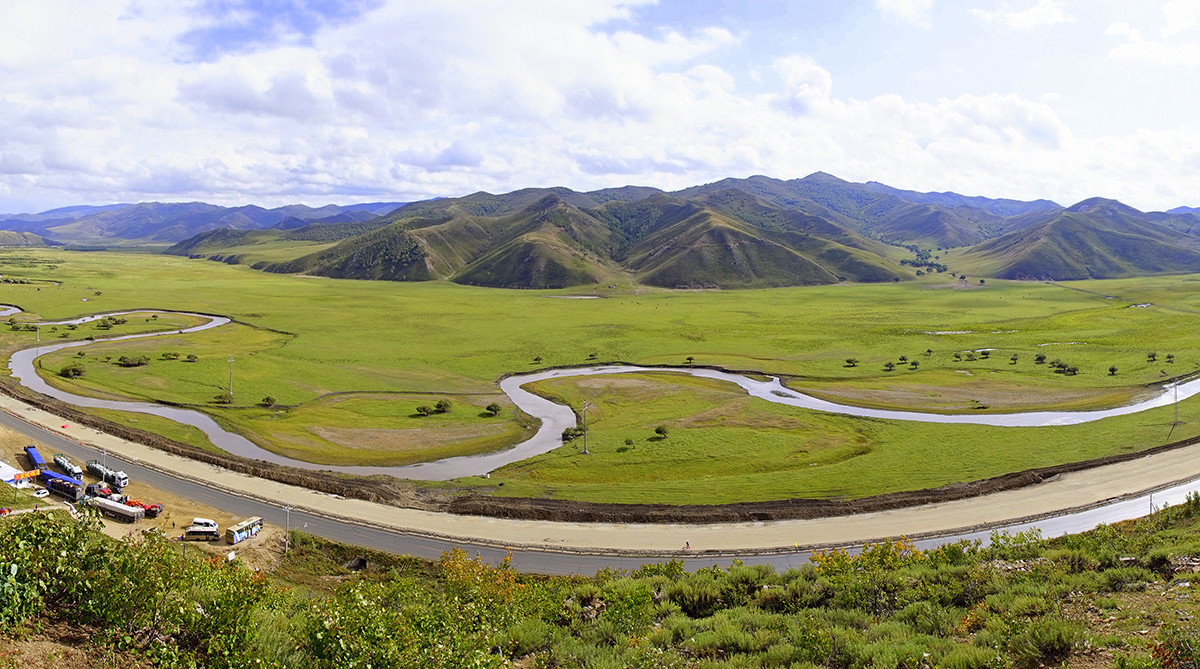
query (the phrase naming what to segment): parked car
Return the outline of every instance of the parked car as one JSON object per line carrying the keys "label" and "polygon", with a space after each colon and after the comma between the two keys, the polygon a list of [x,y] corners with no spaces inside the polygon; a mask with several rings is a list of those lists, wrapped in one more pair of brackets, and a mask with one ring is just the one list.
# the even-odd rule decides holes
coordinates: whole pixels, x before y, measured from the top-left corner
{"label": "parked car", "polygon": [[44,498],[49,496],[50,492],[45,488],[39,488],[32,494],[36,498]]}

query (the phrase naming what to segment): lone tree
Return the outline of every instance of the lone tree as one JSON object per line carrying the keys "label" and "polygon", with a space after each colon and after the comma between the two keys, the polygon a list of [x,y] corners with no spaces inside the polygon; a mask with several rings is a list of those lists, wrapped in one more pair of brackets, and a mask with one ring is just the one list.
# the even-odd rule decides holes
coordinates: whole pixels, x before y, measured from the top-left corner
{"label": "lone tree", "polygon": [[926,349],[925,353],[926,357],[930,357],[931,356],[933,352],[932,349]]}
{"label": "lone tree", "polygon": [[1111,376],[1115,376],[1118,370],[1118,369],[1115,365],[1108,367],[1109,375]]}
{"label": "lone tree", "polygon": [[1147,361],[1150,362],[1155,362],[1157,357],[1157,353],[1155,352],[1151,352],[1147,353]]}
{"label": "lone tree", "polygon": [[269,395],[264,397],[260,400],[259,405],[263,407],[273,407],[277,402],[275,397]]}
{"label": "lone tree", "polygon": [[198,356],[195,354],[189,354],[185,357],[187,362],[191,362],[193,363],[198,361]]}
{"label": "lone tree", "polygon": [[117,364],[122,367],[134,367],[147,365],[150,362],[148,356],[144,355],[137,355],[133,356],[120,356],[117,361]]}
{"label": "lone tree", "polygon": [[447,399],[441,399],[435,403],[435,408],[438,413],[446,413],[450,411],[453,405],[451,401]]}
{"label": "lone tree", "polygon": [[695,358],[693,358],[695,357],[690,355],[686,357],[686,361],[689,365],[693,363]]}
{"label": "lone tree", "polygon": [[884,370],[889,372],[893,371],[895,367],[895,363],[888,361],[890,362],[886,362],[883,366]]}
{"label": "lone tree", "polygon": [[542,361],[542,357],[540,356],[535,356],[533,359],[534,364],[540,364]]}
{"label": "lone tree", "polygon": [[1044,364],[1046,361],[1046,355],[1041,353],[1036,354],[1034,360],[1035,364]]}
{"label": "lone tree", "polygon": [[65,378],[76,378],[84,376],[86,369],[83,365],[77,362],[73,362],[61,368],[59,375]]}
{"label": "lone tree", "polygon": [[1019,355],[1014,353],[1010,358],[1010,364],[1014,364],[1013,365],[1017,364],[1017,363],[1019,359]]}
{"label": "lone tree", "polygon": [[903,355],[899,356],[898,361],[901,363],[906,363],[908,360],[907,356]]}
{"label": "lone tree", "polygon": [[502,408],[500,404],[496,402],[493,402],[485,407],[485,410],[493,416],[497,415],[501,412]]}
{"label": "lone tree", "polygon": [[909,363],[911,369],[916,370],[919,366],[919,361],[915,360],[913,360]]}
{"label": "lone tree", "polygon": [[218,404],[226,404],[224,405],[232,404],[233,400],[233,395],[227,392],[223,392],[214,396],[213,401]]}
{"label": "lone tree", "polygon": [[669,428],[664,425],[660,425],[654,429],[655,434],[664,439],[668,436],[669,432]]}
{"label": "lone tree", "polygon": [[847,358],[845,361],[847,367],[856,367],[859,361],[858,359],[854,358]]}
{"label": "lone tree", "polygon": [[1174,354],[1167,354],[1166,358],[1166,362],[1169,364],[1173,364],[1175,358]]}

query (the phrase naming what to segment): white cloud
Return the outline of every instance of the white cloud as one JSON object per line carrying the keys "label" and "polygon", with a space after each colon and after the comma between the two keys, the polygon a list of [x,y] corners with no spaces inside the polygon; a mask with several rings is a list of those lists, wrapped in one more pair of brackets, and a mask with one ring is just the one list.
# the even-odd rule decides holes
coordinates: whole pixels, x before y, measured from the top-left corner
{"label": "white cloud", "polygon": [[933,0],[875,0],[875,7],[889,18],[918,27],[928,29],[932,27],[930,16],[933,6]]}
{"label": "white cloud", "polygon": [[[248,49],[215,50],[215,57],[196,62],[177,39],[203,25],[187,13],[155,3],[157,15],[131,15],[118,0],[94,0],[81,9],[70,0],[48,0],[38,3],[0,3],[0,25],[14,26],[0,53],[0,212],[34,200],[47,205],[181,199],[264,204],[414,198],[554,185],[585,189],[637,183],[672,189],[721,178],[761,173],[791,179],[820,169],[853,180],[876,180],[902,187],[1028,198],[1078,199],[1098,193],[1143,202],[1194,203],[1200,143],[1189,128],[1077,137],[1059,112],[1075,98],[1043,91],[941,95],[842,93],[855,85],[837,62],[803,53],[778,53],[727,27],[661,29],[630,24],[638,5],[620,0],[530,0],[519,8],[486,0],[447,0],[438,3],[388,2],[359,19],[330,23],[303,40],[286,39]],[[1112,57],[1139,62],[1186,59],[1187,55],[1122,52],[1149,46],[1129,24],[1113,23],[1106,32],[1122,42]],[[874,6],[896,19],[931,28],[932,1],[879,0]],[[937,30],[917,35],[936,46]]]}
{"label": "white cloud", "polygon": [[1163,30],[1164,36],[1169,36],[1184,32],[1196,26],[1200,18],[1200,0],[1170,0],[1164,3],[1162,10],[1166,24]]}
{"label": "white cloud", "polygon": [[1074,17],[1067,12],[1064,1],[1059,0],[1037,0],[1033,5],[1021,10],[1015,10],[1006,2],[1002,2],[994,12],[976,8],[971,10],[972,15],[986,22],[999,24],[1018,31],[1026,31],[1074,21]]}

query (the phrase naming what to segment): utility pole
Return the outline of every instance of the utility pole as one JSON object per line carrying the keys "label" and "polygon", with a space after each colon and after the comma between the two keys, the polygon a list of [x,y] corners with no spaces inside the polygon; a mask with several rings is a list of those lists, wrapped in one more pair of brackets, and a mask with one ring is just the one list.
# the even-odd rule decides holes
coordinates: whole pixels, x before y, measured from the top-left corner
{"label": "utility pole", "polygon": [[229,368],[229,372],[228,391],[230,396],[233,396],[232,378],[234,358],[231,353],[228,358]]}
{"label": "utility pole", "polygon": [[290,550],[290,512],[293,507],[289,505],[284,505],[285,515],[285,556]]}
{"label": "utility pole", "polygon": [[587,446],[588,431],[587,420],[587,411],[591,405],[585,400],[582,407],[583,419],[583,454],[589,454]]}

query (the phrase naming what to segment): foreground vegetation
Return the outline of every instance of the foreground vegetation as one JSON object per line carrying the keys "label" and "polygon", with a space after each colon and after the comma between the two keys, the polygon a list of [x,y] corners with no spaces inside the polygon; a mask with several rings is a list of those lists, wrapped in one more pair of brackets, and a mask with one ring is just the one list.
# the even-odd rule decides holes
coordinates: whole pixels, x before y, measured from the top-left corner
{"label": "foreground vegetation", "polygon": [[[555,578],[518,574],[505,565],[489,566],[456,550],[435,563],[375,554],[294,534],[294,549],[272,574],[258,574],[218,558],[185,557],[165,537],[150,535],[117,542],[97,532],[93,521],[78,522],[57,514],[30,514],[0,522],[0,666],[21,666],[21,643],[69,628],[88,641],[97,658],[123,653],[161,667],[718,667],[1034,667],[1048,665],[1099,667],[1186,667],[1200,660],[1200,626],[1190,570],[1200,554],[1200,496],[1147,518],[1045,542],[1033,535],[993,536],[990,546],[963,542],[924,552],[903,541],[874,544],[855,556],[837,550],[815,556],[812,564],[779,573],[768,567],[738,564],[688,573],[679,562],[649,565],[633,573],[603,571],[591,577]],[[368,569],[352,573],[342,564],[364,555]]]}
{"label": "foreground vegetation", "polygon": [[[783,375],[790,386],[833,399],[868,405],[960,413],[1113,406],[1144,395],[1152,385],[1200,370],[1200,333],[1191,324],[1200,307],[1197,277],[1159,277],[1062,285],[997,281],[980,284],[938,274],[899,284],[698,292],[650,290],[615,284],[589,292],[604,299],[559,299],[580,294],[474,288],[441,282],[391,283],[280,276],[212,262],[149,255],[27,250],[0,253],[2,273],[30,283],[0,284],[0,300],[22,305],[16,329],[0,328],[0,348],[34,345],[37,334],[26,323],[136,307],[165,307],[231,315],[239,323],[189,335],[93,344],[82,358],[68,350],[43,357],[43,376],[72,392],[196,405],[270,450],[320,463],[398,464],[502,448],[523,438],[529,427],[495,388],[501,375],[547,367],[621,361],[644,364],[706,365]],[[542,387],[579,407],[584,399],[597,406],[591,458],[580,458],[577,444],[500,474],[490,485],[494,494],[549,495],[570,499],[680,501],[863,495],[907,485],[929,485],[1149,447],[1196,434],[1194,400],[1181,405],[1183,424],[1172,431],[1165,410],[1074,428],[1029,431],[905,424],[755,407],[727,393],[748,417],[740,424],[706,424],[704,403],[682,397],[696,389],[667,387],[661,402],[633,402],[619,391],[599,396],[573,380]],[[210,449],[201,434],[124,414],[119,420]],[[158,325],[133,317],[110,331],[59,330],[70,338],[100,337]],[[922,458],[938,458],[940,479],[909,475]],[[451,399],[455,410],[426,416],[417,409]],[[659,424],[673,430],[665,440],[648,441]],[[146,364],[121,365],[121,357]]]}

